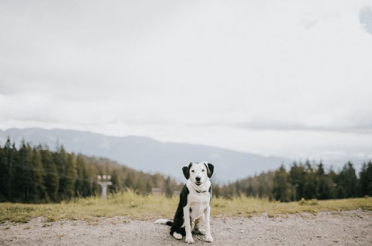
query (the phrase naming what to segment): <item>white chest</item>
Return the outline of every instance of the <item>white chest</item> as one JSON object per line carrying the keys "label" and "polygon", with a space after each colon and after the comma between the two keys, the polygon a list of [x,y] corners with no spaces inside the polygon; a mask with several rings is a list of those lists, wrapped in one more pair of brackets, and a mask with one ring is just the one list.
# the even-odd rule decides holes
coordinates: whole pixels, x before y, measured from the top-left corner
{"label": "white chest", "polygon": [[196,194],[191,194],[189,195],[188,204],[190,208],[190,215],[192,219],[197,219],[201,217],[204,213],[206,209],[210,202],[210,196],[209,192],[201,194],[194,193]]}

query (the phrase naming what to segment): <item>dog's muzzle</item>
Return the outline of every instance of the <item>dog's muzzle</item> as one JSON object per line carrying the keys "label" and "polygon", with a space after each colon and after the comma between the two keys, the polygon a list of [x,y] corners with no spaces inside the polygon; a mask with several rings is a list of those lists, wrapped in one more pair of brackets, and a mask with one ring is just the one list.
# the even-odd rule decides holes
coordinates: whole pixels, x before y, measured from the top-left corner
{"label": "dog's muzzle", "polygon": [[200,177],[197,177],[195,178],[196,182],[195,182],[197,186],[201,185],[202,184],[201,179]]}

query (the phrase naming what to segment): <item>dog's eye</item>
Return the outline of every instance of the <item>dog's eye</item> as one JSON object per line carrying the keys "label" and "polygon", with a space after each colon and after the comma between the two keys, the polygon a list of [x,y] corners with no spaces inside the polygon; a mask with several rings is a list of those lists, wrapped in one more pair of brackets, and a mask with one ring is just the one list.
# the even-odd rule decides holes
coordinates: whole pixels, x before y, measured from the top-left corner
{"label": "dog's eye", "polygon": [[194,170],[191,170],[191,172],[194,172]]}
{"label": "dog's eye", "polygon": [[202,172],[205,172],[205,169],[202,169]]}

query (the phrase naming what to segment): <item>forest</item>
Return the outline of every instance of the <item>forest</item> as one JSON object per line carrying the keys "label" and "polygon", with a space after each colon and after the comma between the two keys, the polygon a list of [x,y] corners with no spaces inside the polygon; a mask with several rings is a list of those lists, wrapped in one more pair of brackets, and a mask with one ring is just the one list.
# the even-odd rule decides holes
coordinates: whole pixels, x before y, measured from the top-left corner
{"label": "forest", "polygon": [[10,201],[8,202],[42,203],[68,201],[75,198],[83,197],[96,196],[101,194],[101,187],[98,183],[98,176],[109,175],[111,176],[112,185],[108,186],[108,193],[113,194],[130,189],[140,194],[150,194],[153,188],[160,188],[167,197],[171,197],[174,192],[181,189],[182,184],[178,184],[175,180],[158,173],[152,174],[145,173],[119,164],[111,160],[105,158],[91,157],[80,154],[71,153],[67,153],[62,146],[57,146],[56,151],[52,151],[46,146],[40,145],[36,147],[32,147],[23,141],[19,149],[8,139],[4,147],[0,147],[0,202]]}
{"label": "forest", "polygon": [[215,195],[220,195],[226,198],[231,198],[243,195],[250,197],[268,198],[271,202],[272,200],[283,202],[298,201],[303,198],[307,200],[314,199],[320,200],[333,199],[354,198],[368,196],[372,196],[372,162],[364,163],[358,177],[352,163],[350,161],[343,166],[342,170],[336,172],[331,168],[327,173],[322,162],[313,162],[307,161],[304,163],[293,163],[287,171],[283,164],[275,171],[264,172],[253,177],[249,177],[221,187],[215,187],[214,190]]}
{"label": "forest", "polygon": [[[0,148],[0,202],[47,203],[57,203],[63,201],[70,201],[76,198],[101,195],[101,188],[98,182],[98,176],[110,175],[112,184],[108,189],[108,193],[113,195],[130,189],[141,195],[147,195],[152,193],[153,188],[159,188],[166,197],[171,197],[182,189],[183,184],[177,182],[171,178],[158,173],[152,174],[141,172],[115,162],[106,158],[92,157],[81,154],[67,153],[63,146],[57,146],[55,151],[49,150],[48,146],[31,146],[23,141],[18,149],[8,138],[4,146]],[[294,162],[288,170],[282,164],[277,170],[264,172],[253,177],[249,177],[226,185],[213,184],[213,196],[229,199],[241,196],[264,198],[274,201],[288,202],[303,199],[338,199],[355,197],[372,196],[372,162],[364,163],[358,177],[351,161],[346,163],[341,171],[332,171],[326,172],[322,163],[306,161],[305,163],[298,163]]]}

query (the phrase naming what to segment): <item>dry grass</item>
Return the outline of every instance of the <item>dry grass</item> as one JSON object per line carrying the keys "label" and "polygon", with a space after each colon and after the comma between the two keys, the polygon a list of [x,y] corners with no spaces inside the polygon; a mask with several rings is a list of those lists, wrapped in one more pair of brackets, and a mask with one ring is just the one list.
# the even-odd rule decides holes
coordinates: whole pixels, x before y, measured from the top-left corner
{"label": "dry grass", "polygon": [[[46,218],[46,223],[62,220],[83,220],[92,224],[97,223],[100,217],[106,217],[123,216],[141,220],[151,220],[162,217],[171,219],[176,211],[179,199],[177,196],[169,200],[163,196],[146,196],[136,195],[132,190],[124,193],[109,197],[106,201],[98,197],[82,198],[68,203],[64,202],[60,204],[22,204],[2,203],[0,206],[0,222],[4,221],[19,222],[27,222],[33,218],[42,216]],[[372,210],[372,198],[363,198],[334,200],[318,201],[314,200],[288,203],[270,202],[266,199],[240,197],[232,200],[228,200],[220,198],[213,198],[212,203],[212,215],[228,217],[240,216],[249,217],[255,214],[260,214],[267,213],[269,217],[274,217],[278,215],[293,214],[304,212],[312,213],[316,213],[320,211],[335,211],[335,212],[360,209],[365,210]]]}
{"label": "dry grass", "polygon": [[212,212],[214,216],[221,214],[227,216],[242,216],[249,217],[255,214],[260,214],[267,213],[270,218],[280,214],[295,214],[305,212],[316,214],[321,211],[340,211],[355,210],[360,208],[363,210],[372,210],[372,198],[358,198],[334,200],[314,200],[284,203],[276,202],[269,202],[268,199],[263,199],[240,197],[232,200],[218,199],[214,199],[212,203]]}

